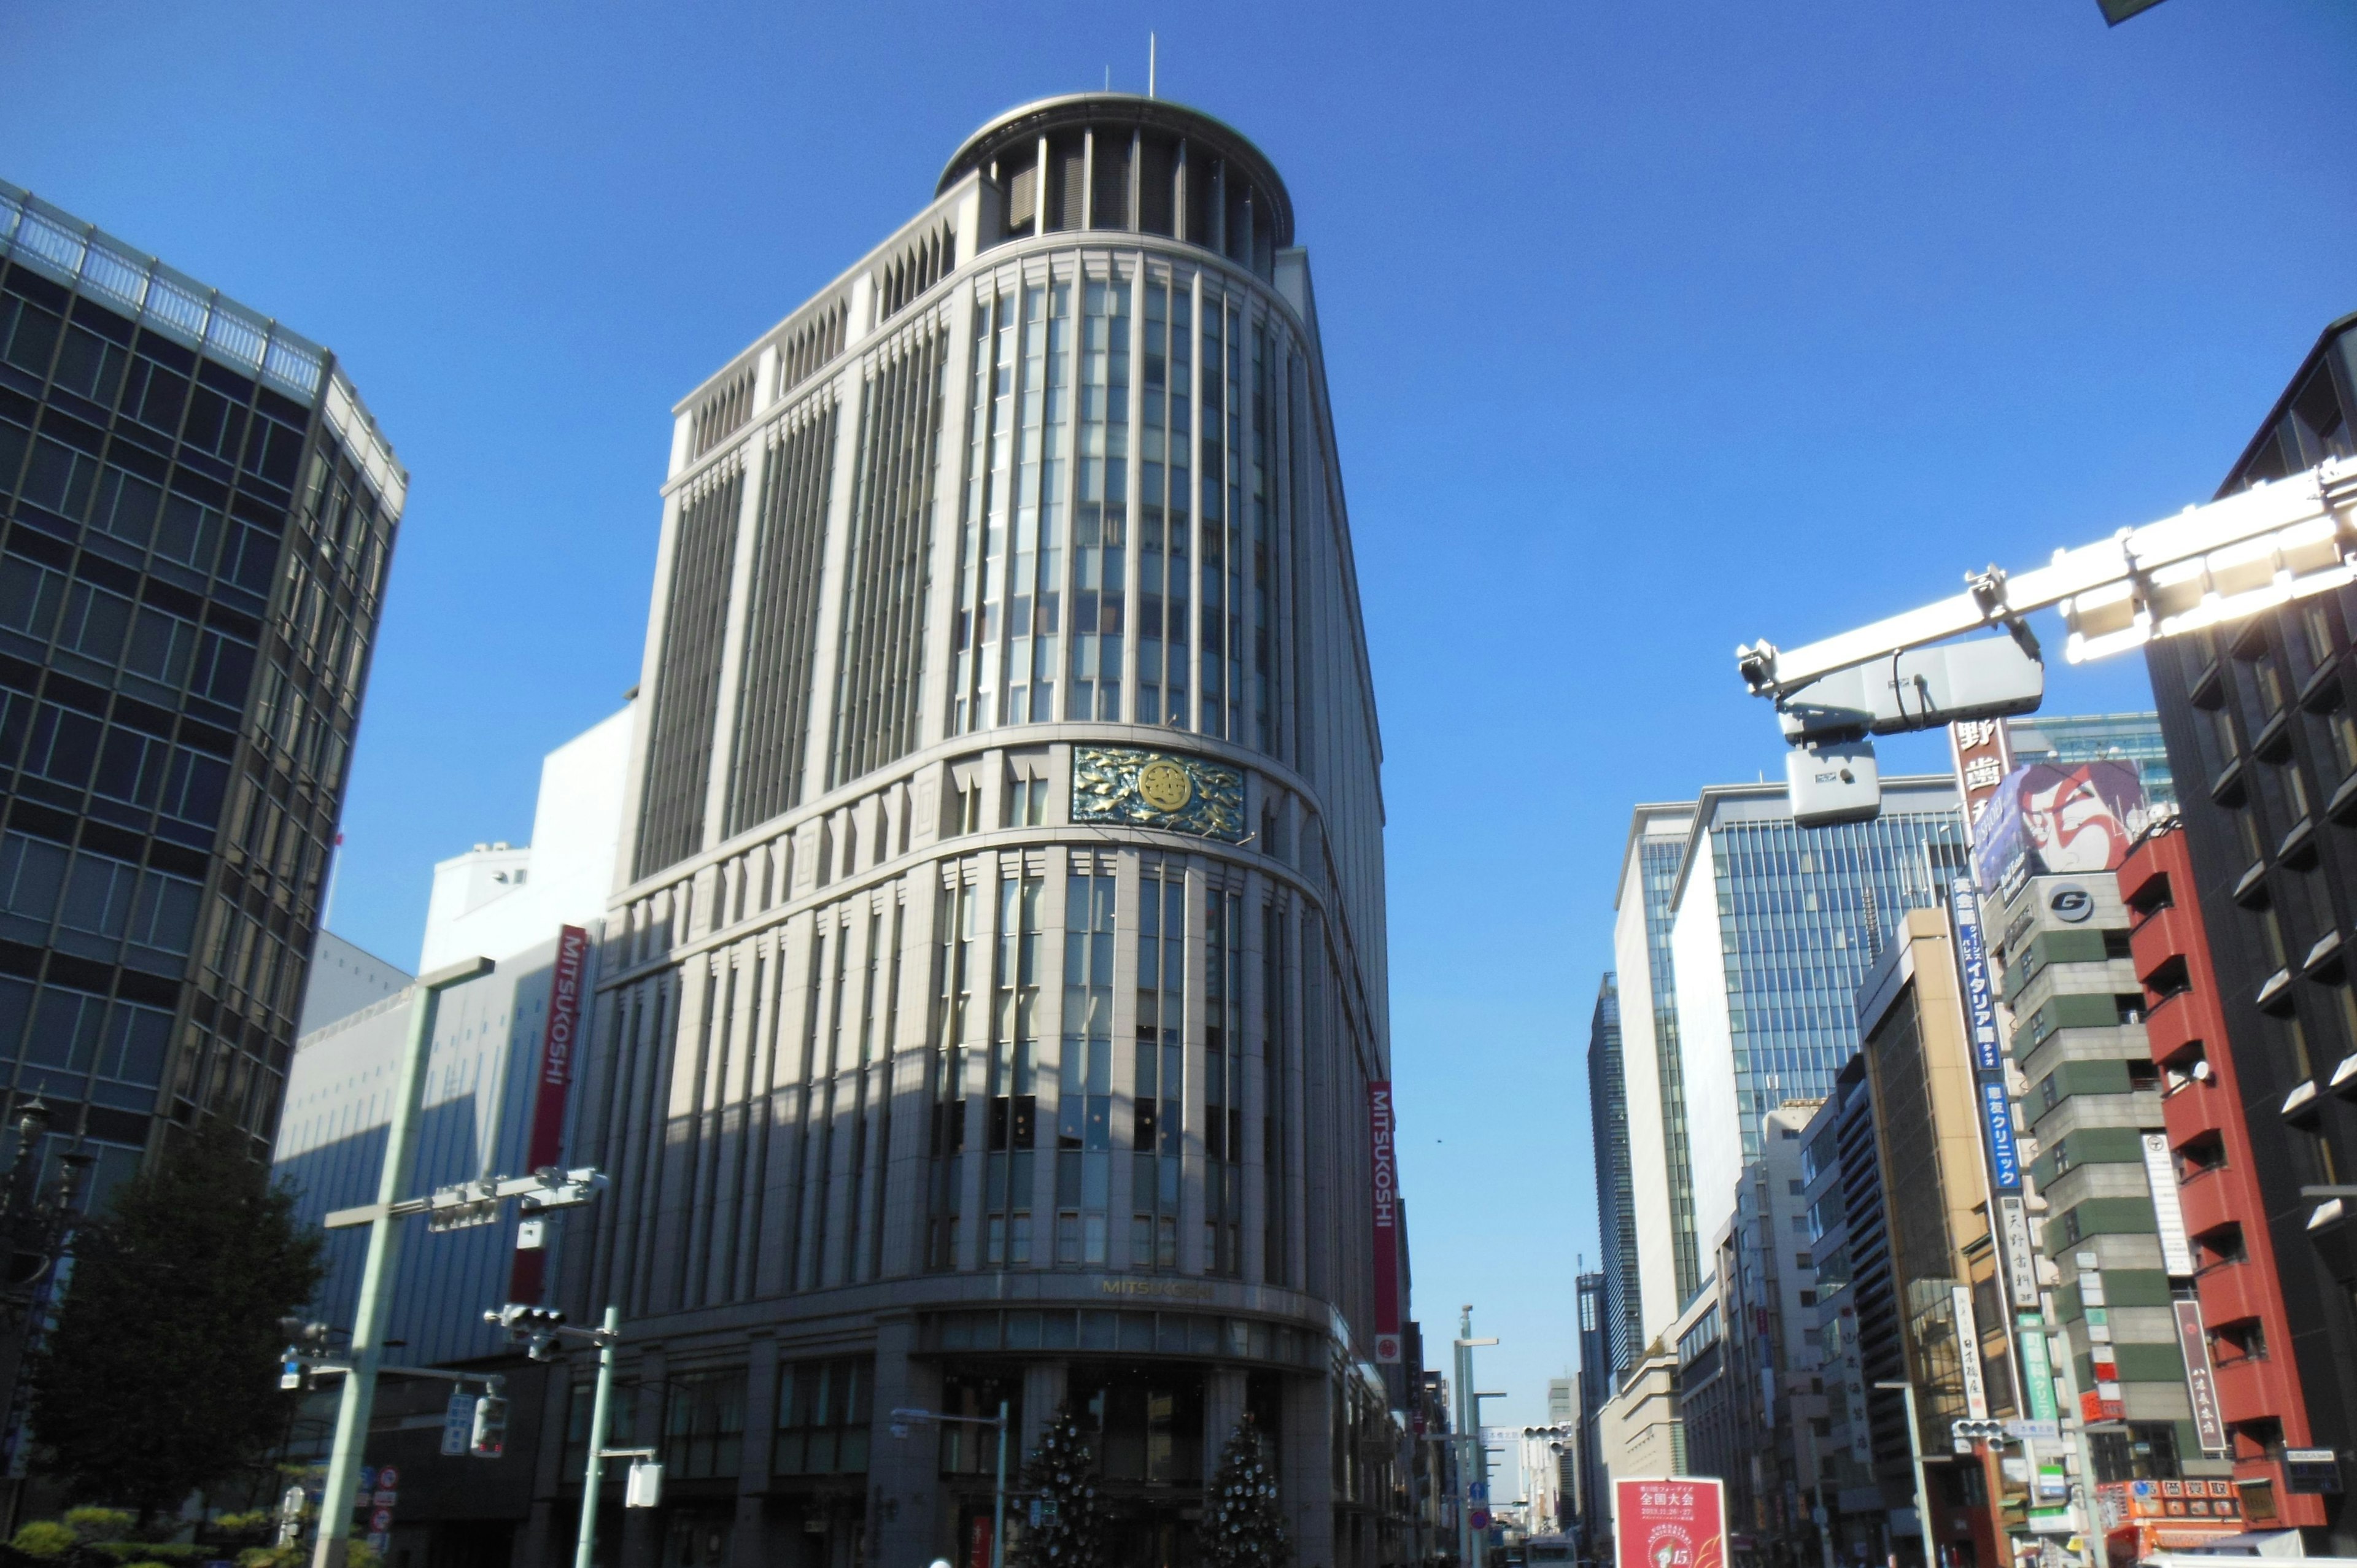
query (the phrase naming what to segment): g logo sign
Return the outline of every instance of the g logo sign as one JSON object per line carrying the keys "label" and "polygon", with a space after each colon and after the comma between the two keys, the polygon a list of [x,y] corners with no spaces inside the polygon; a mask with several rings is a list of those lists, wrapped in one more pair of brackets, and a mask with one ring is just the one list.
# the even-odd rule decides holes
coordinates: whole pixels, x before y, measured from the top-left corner
{"label": "g logo sign", "polygon": [[2091,892],[2077,883],[2065,883],[2051,888],[2047,900],[2050,910],[2061,920],[2071,923],[2081,923],[2091,918],[2095,906]]}

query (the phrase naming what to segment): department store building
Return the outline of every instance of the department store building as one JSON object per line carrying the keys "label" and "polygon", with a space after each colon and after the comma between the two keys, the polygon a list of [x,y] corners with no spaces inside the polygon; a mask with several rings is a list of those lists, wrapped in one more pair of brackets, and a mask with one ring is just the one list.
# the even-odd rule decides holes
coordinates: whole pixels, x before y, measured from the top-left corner
{"label": "department store building", "polygon": [[[1205,1476],[1247,1410],[1274,1438],[1299,1563],[1370,1564],[1412,1554],[1404,1407],[1418,1352],[1405,1313],[1405,1220],[1370,1119],[1389,1117],[1381,747],[1309,270],[1283,180],[1250,141],[1206,114],[1150,98],[1095,93],[1030,103],[991,121],[953,153],[929,205],[676,406],[617,892],[608,909],[570,1159],[610,1172],[613,1186],[562,1238],[562,1300],[577,1322],[621,1310],[625,1423],[608,1441],[659,1445],[670,1470],[663,1509],[630,1517],[625,1561],[850,1565],[987,1555],[994,1453],[987,1429],[896,1419],[896,1409],[1014,1417],[1013,1463],[1067,1401],[1096,1439],[1124,1563],[1192,1563]],[[587,1383],[556,1381],[547,1414],[573,1441],[544,1445],[532,1529],[543,1562],[570,1543],[586,1438]]]}

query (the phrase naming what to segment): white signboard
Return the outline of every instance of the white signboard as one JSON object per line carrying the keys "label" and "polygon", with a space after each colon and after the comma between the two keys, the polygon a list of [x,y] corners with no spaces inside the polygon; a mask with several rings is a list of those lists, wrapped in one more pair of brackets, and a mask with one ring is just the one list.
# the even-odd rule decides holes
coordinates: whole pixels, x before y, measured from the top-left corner
{"label": "white signboard", "polygon": [[2037,1310],[2040,1306],[2035,1250],[2032,1246],[2024,1200],[2018,1197],[2001,1197],[1998,1200],[2006,1265],[2013,1305],[2023,1310]]}
{"label": "white signboard", "polygon": [[1952,1288],[1953,1312],[1969,1418],[1976,1420],[1989,1419],[1989,1410],[1970,1289],[1963,1284]]}
{"label": "white signboard", "polygon": [[2147,1132],[2142,1135],[2144,1162],[2153,1201],[2165,1269],[2171,1277],[2186,1278],[2195,1274],[2195,1264],[2180,1205],[2176,1173],[2166,1133]]}

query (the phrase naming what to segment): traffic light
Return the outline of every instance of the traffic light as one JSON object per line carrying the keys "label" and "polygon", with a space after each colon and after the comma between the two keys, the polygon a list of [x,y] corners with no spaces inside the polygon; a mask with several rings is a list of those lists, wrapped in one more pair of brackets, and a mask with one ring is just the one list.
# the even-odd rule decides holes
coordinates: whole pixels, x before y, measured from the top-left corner
{"label": "traffic light", "polygon": [[503,1455],[508,1417],[508,1401],[499,1395],[488,1393],[478,1398],[475,1403],[469,1455],[479,1458],[498,1458]]}
{"label": "traffic light", "polygon": [[1959,1441],[1981,1440],[1986,1441],[2000,1441],[2006,1437],[2007,1422],[1997,1419],[1962,1418],[1952,1421],[1952,1437]]}
{"label": "traffic light", "polygon": [[485,1320],[502,1328],[511,1342],[523,1344],[531,1359],[544,1361],[555,1359],[558,1329],[564,1322],[564,1314],[556,1309],[520,1304],[511,1304],[485,1313]]}

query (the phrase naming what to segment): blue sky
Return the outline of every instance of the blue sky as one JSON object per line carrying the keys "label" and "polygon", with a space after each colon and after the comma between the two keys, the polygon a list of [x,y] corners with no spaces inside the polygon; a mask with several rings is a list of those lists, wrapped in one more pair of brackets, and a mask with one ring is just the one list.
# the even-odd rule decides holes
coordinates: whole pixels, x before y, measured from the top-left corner
{"label": "blue sky", "polygon": [[[0,2],[0,173],[335,348],[412,470],[413,485],[352,785],[335,926],[397,961],[414,958],[430,864],[479,839],[526,837],[541,753],[610,712],[638,675],[671,403],[918,208],[963,135],[1014,102],[1101,85],[1142,89],[1148,29],[1160,33],[1163,89],[1244,129],[1285,173],[1314,262],[1387,750],[1394,1035],[1420,1316],[1444,1344],[1460,1301],[1502,1338],[1480,1380],[1514,1394],[1491,1419],[1540,1416],[1545,1378],[1571,1359],[1574,1255],[1596,1252],[1581,1061],[1629,805],[1781,766],[1768,712],[1741,694],[1730,650],[1761,634],[1789,644],[1950,591],[1967,567],[2021,564],[2207,496],[2323,323],[2357,305],[2351,175],[2357,13],[2337,0],[2174,0],[2113,31],[2090,0],[1408,5],[60,5]],[[2142,706],[2141,668],[2055,672],[2056,710]]]}

